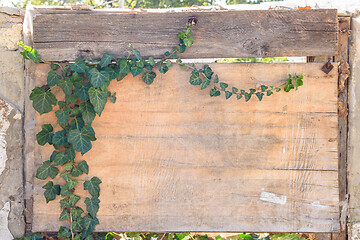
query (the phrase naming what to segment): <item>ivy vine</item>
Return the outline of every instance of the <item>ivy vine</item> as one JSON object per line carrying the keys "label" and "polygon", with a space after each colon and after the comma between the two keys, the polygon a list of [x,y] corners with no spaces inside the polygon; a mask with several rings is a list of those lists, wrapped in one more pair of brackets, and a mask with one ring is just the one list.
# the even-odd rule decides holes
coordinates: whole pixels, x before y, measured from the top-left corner
{"label": "ivy vine", "polygon": [[[194,43],[191,27],[196,23],[196,19],[191,19],[186,25],[186,29],[177,34],[180,43],[170,51],[165,52],[162,59],[157,60],[152,57],[144,59],[138,50],[130,46],[130,53],[127,58],[116,59],[114,55],[105,53],[100,60],[93,60],[77,58],[73,63],[63,66],[61,64],[44,61],[35,49],[20,43],[21,53],[25,58],[37,63],[48,63],[51,68],[47,76],[47,84],[33,89],[30,95],[34,109],[40,114],[50,113],[56,105],[60,109],[55,112],[57,119],[56,125],[48,124],[42,125],[42,130],[35,136],[39,145],[49,144],[53,146],[54,150],[49,159],[43,162],[41,166],[37,169],[35,177],[42,180],[61,178],[67,183],[61,185],[50,180],[43,186],[45,199],[47,203],[56,199],[57,196],[61,195],[60,205],[61,213],[58,220],[70,222],[70,229],[64,226],[60,227],[57,236],[66,240],[70,239],[75,240],[92,240],[95,225],[99,224],[97,217],[99,206],[100,185],[102,181],[96,176],[86,180],[79,180],[79,176],[89,173],[89,166],[85,160],[75,162],[76,151],[84,155],[92,148],[92,143],[96,138],[92,124],[96,115],[100,116],[109,100],[115,104],[116,98],[116,93],[112,93],[107,89],[112,80],[120,81],[130,73],[135,77],[142,74],[141,80],[148,85],[152,84],[157,75],[153,69],[157,68],[160,73],[165,74],[174,64],[178,64],[182,68],[187,68],[192,71],[189,81],[190,85],[197,85],[204,89],[208,88],[211,98],[223,94],[227,100],[235,95],[238,100],[243,98],[248,102],[254,94],[261,101],[264,95],[269,96],[282,90],[288,92],[303,85],[303,75],[290,75],[284,84],[275,87],[262,85],[257,89],[253,88],[246,91],[234,87],[230,89],[228,84],[221,81],[208,64],[199,69],[193,64],[184,64],[178,54],[183,52]],[[89,196],[83,199],[86,206],[86,211],[76,204],[83,198],[73,193],[79,181],[83,181],[83,189],[88,191]],[[57,99],[51,89],[60,88],[65,95],[65,99]],[[63,129],[54,133],[54,128],[57,124]]]}

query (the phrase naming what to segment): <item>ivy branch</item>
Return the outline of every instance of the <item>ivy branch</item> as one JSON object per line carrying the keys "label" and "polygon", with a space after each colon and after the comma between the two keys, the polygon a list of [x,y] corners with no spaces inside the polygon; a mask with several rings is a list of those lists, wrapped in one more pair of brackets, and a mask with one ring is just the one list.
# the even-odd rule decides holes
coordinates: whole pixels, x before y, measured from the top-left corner
{"label": "ivy branch", "polygon": [[[58,230],[58,236],[66,240],[70,239],[75,240],[92,240],[95,225],[99,224],[97,217],[99,206],[100,185],[102,181],[95,176],[87,180],[77,179],[81,175],[89,173],[89,166],[85,160],[75,161],[77,152],[84,156],[92,147],[92,142],[96,140],[95,133],[92,124],[96,115],[100,116],[109,100],[115,104],[116,94],[108,91],[108,87],[112,80],[120,81],[130,73],[135,77],[142,73],[142,81],[149,86],[157,76],[153,69],[158,68],[160,73],[165,74],[174,64],[178,64],[182,68],[188,68],[192,70],[189,82],[193,85],[201,85],[201,89],[205,89],[212,83],[210,90],[210,96],[215,97],[224,93],[227,100],[235,94],[239,100],[243,97],[248,102],[254,93],[261,102],[264,94],[268,96],[283,89],[286,93],[303,85],[302,75],[289,76],[286,82],[277,87],[261,85],[259,89],[239,90],[235,87],[228,91],[228,83],[218,81],[219,77],[212,70],[208,64],[198,70],[194,64],[184,64],[177,54],[185,52],[186,48],[193,46],[194,40],[191,36],[192,32],[191,28],[196,22],[195,18],[185,25],[187,29],[178,33],[179,43],[169,51],[165,52],[163,58],[156,60],[152,57],[146,59],[142,58],[140,52],[131,45],[131,50],[127,58],[116,59],[114,55],[105,53],[100,60],[93,60],[77,58],[74,63],[63,66],[57,63],[44,61],[35,49],[20,43],[21,53],[25,58],[37,63],[49,64],[51,68],[47,76],[47,83],[40,87],[35,87],[30,94],[34,109],[40,114],[50,113],[56,105],[60,108],[55,113],[58,122],[54,125],[50,124],[41,125],[42,130],[36,135],[37,143],[41,145],[49,144],[53,146],[54,150],[49,159],[43,162],[37,170],[35,177],[42,180],[58,178],[62,178],[65,184],[58,184],[50,180],[43,186],[46,203],[55,200],[57,196],[61,195],[60,205],[61,213],[58,220],[70,222],[70,228],[63,226]],[[74,193],[79,181],[84,181],[83,188],[88,191],[89,196],[85,198]],[[55,88],[60,88],[65,94],[64,99],[59,99],[51,92]],[[86,211],[77,205],[82,198],[86,206]],[[62,130],[54,131],[58,124]],[[169,59],[177,59],[174,63]]]}

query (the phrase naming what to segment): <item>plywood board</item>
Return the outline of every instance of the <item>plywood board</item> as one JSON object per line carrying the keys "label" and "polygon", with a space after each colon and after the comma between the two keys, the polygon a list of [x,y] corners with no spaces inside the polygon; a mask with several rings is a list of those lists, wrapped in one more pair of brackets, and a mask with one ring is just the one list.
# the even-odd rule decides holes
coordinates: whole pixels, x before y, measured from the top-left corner
{"label": "plywood board", "polygon": [[[166,75],[159,75],[154,84],[147,86],[140,79],[129,76],[119,82],[111,82],[110,90],[117,93],[116,104],[109,103],[101,117],[97,117],[93,124],[98,140],[93,143],[93,149],[82,157],[78,155],[77,160],[87,159],[90,167],[89,177],[97,176],[103,181],[101,187],[98,231],[144,231],[167,232],[171,231],[266,232],[339,232],[339,204],[337,142],[337,66],[327,75],[321,71],[322,63],[288,64],[241,63],[237,64],[212,64],[211,66],[221,79],[230,85],[246,89],[254,87],[258,83],[276,86],[286,80],[288,73],[304,73],[304,85],[299,90],[288,93],[281,92],[264,98],[262,102],[252,98],[247,104],[242,100],[209,97],[208,91],[188,83],[189,72],[177,67],[172,68]],[[59,203],[54,201],[46,205],[41,186],[45,182],[34,179],[33,231],[54,231],[58,229]],[[49,158],[53,148],[35,146],[35,166]],[[42,123],[56,123],[55,115],[50,113],[42,116],[36,115],[35,133],[39,131]],[[36,74],[36,85],[42,85],[46,80],[47,66],[39,65]],[[85,191],[78,191],[79,195],[86,196]]]}
{"label": "plywood board", "polygon": [[198,18],[198,24],[193,27],[195,43],[190,50],[181,55],[185,58],[220,58],[253,57],[308,56],[334,56],[337,52],[337,35],[338,31],[337,10],[333,9],[307,10],[287,10],[209,11],[194,11],[168,10],[153,12],[146,10],[139,12],[131,11],[125,12],[103,11],[86,11],[43,9],[39,9],[33,23],[33,31],[34,46],[46,61],[71,61],[78,57],[87,58],[100,58],[105,52],[114,54],[118,57],[127,57],[130,43],[145,57],[152,56],[162,58],[165,51],[170,51],[172,47],[177,45],[178,41],[176,34],[184,29],[189,17],[194,17]]}

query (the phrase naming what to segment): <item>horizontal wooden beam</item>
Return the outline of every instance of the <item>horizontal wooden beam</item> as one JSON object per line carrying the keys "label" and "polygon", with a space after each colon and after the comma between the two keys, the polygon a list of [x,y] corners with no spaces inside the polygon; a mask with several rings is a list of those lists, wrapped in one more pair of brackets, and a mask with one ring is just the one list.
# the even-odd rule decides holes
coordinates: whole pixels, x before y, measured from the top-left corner
{"label": "horizontal wooden beam", "polygon": [[178,43],[176,34],[185,28],[186,23],[190,17],[196,17],[198,21],[197,25],[193,27],[195,43],[187,52],[181,55],[185,58],[213,58],[246,57],[301,56],[334,56],[337,52],[337,10],[322,9],[318,10],[263,10],[241,11],[236,10],[204,11],[174,11],[170,10],[153,12],[123,12],[88,10],[76,10],[36,9],[37,13],[33,21],[33,35],[34,45],[45,60],[52,61],[71,61],[77,57],[94,58],[99,58],[106,52],[114,54],[118,57],[127,57],[130,43],[145,57],[153,56],[160,57]]}

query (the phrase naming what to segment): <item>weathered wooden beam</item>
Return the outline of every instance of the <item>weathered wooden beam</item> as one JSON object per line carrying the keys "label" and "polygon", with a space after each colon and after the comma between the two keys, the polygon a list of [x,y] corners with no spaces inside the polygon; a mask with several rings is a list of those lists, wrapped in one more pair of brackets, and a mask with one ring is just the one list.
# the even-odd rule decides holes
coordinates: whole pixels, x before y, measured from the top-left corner
{"label": "weathered wooden beam", "polygon": [[100,58],[104,52],[114,54],[118,57],[127,57],[130,43],[146,57],[151,56],[160,57],[178,43],[176,34],[185,28],[185,24],[190,17],[195,17],[199,20],[192,33],[196,43],[186,52],[181,55],[185,58],[269,57],[280,56],[334,56],[337,52],[337,37],[338,27],[336,10],[323,9],[319,10],[275,10],[231,11],[227,10],[215,11],[182,11],[134,12],[112,12],[89,10],[85,11],[77,10],[67,10],[43,9],[38,10],[33,22],[34,36],[34,45],[45,60],[52,61],[71,61],[78,57],[93,58]]}

